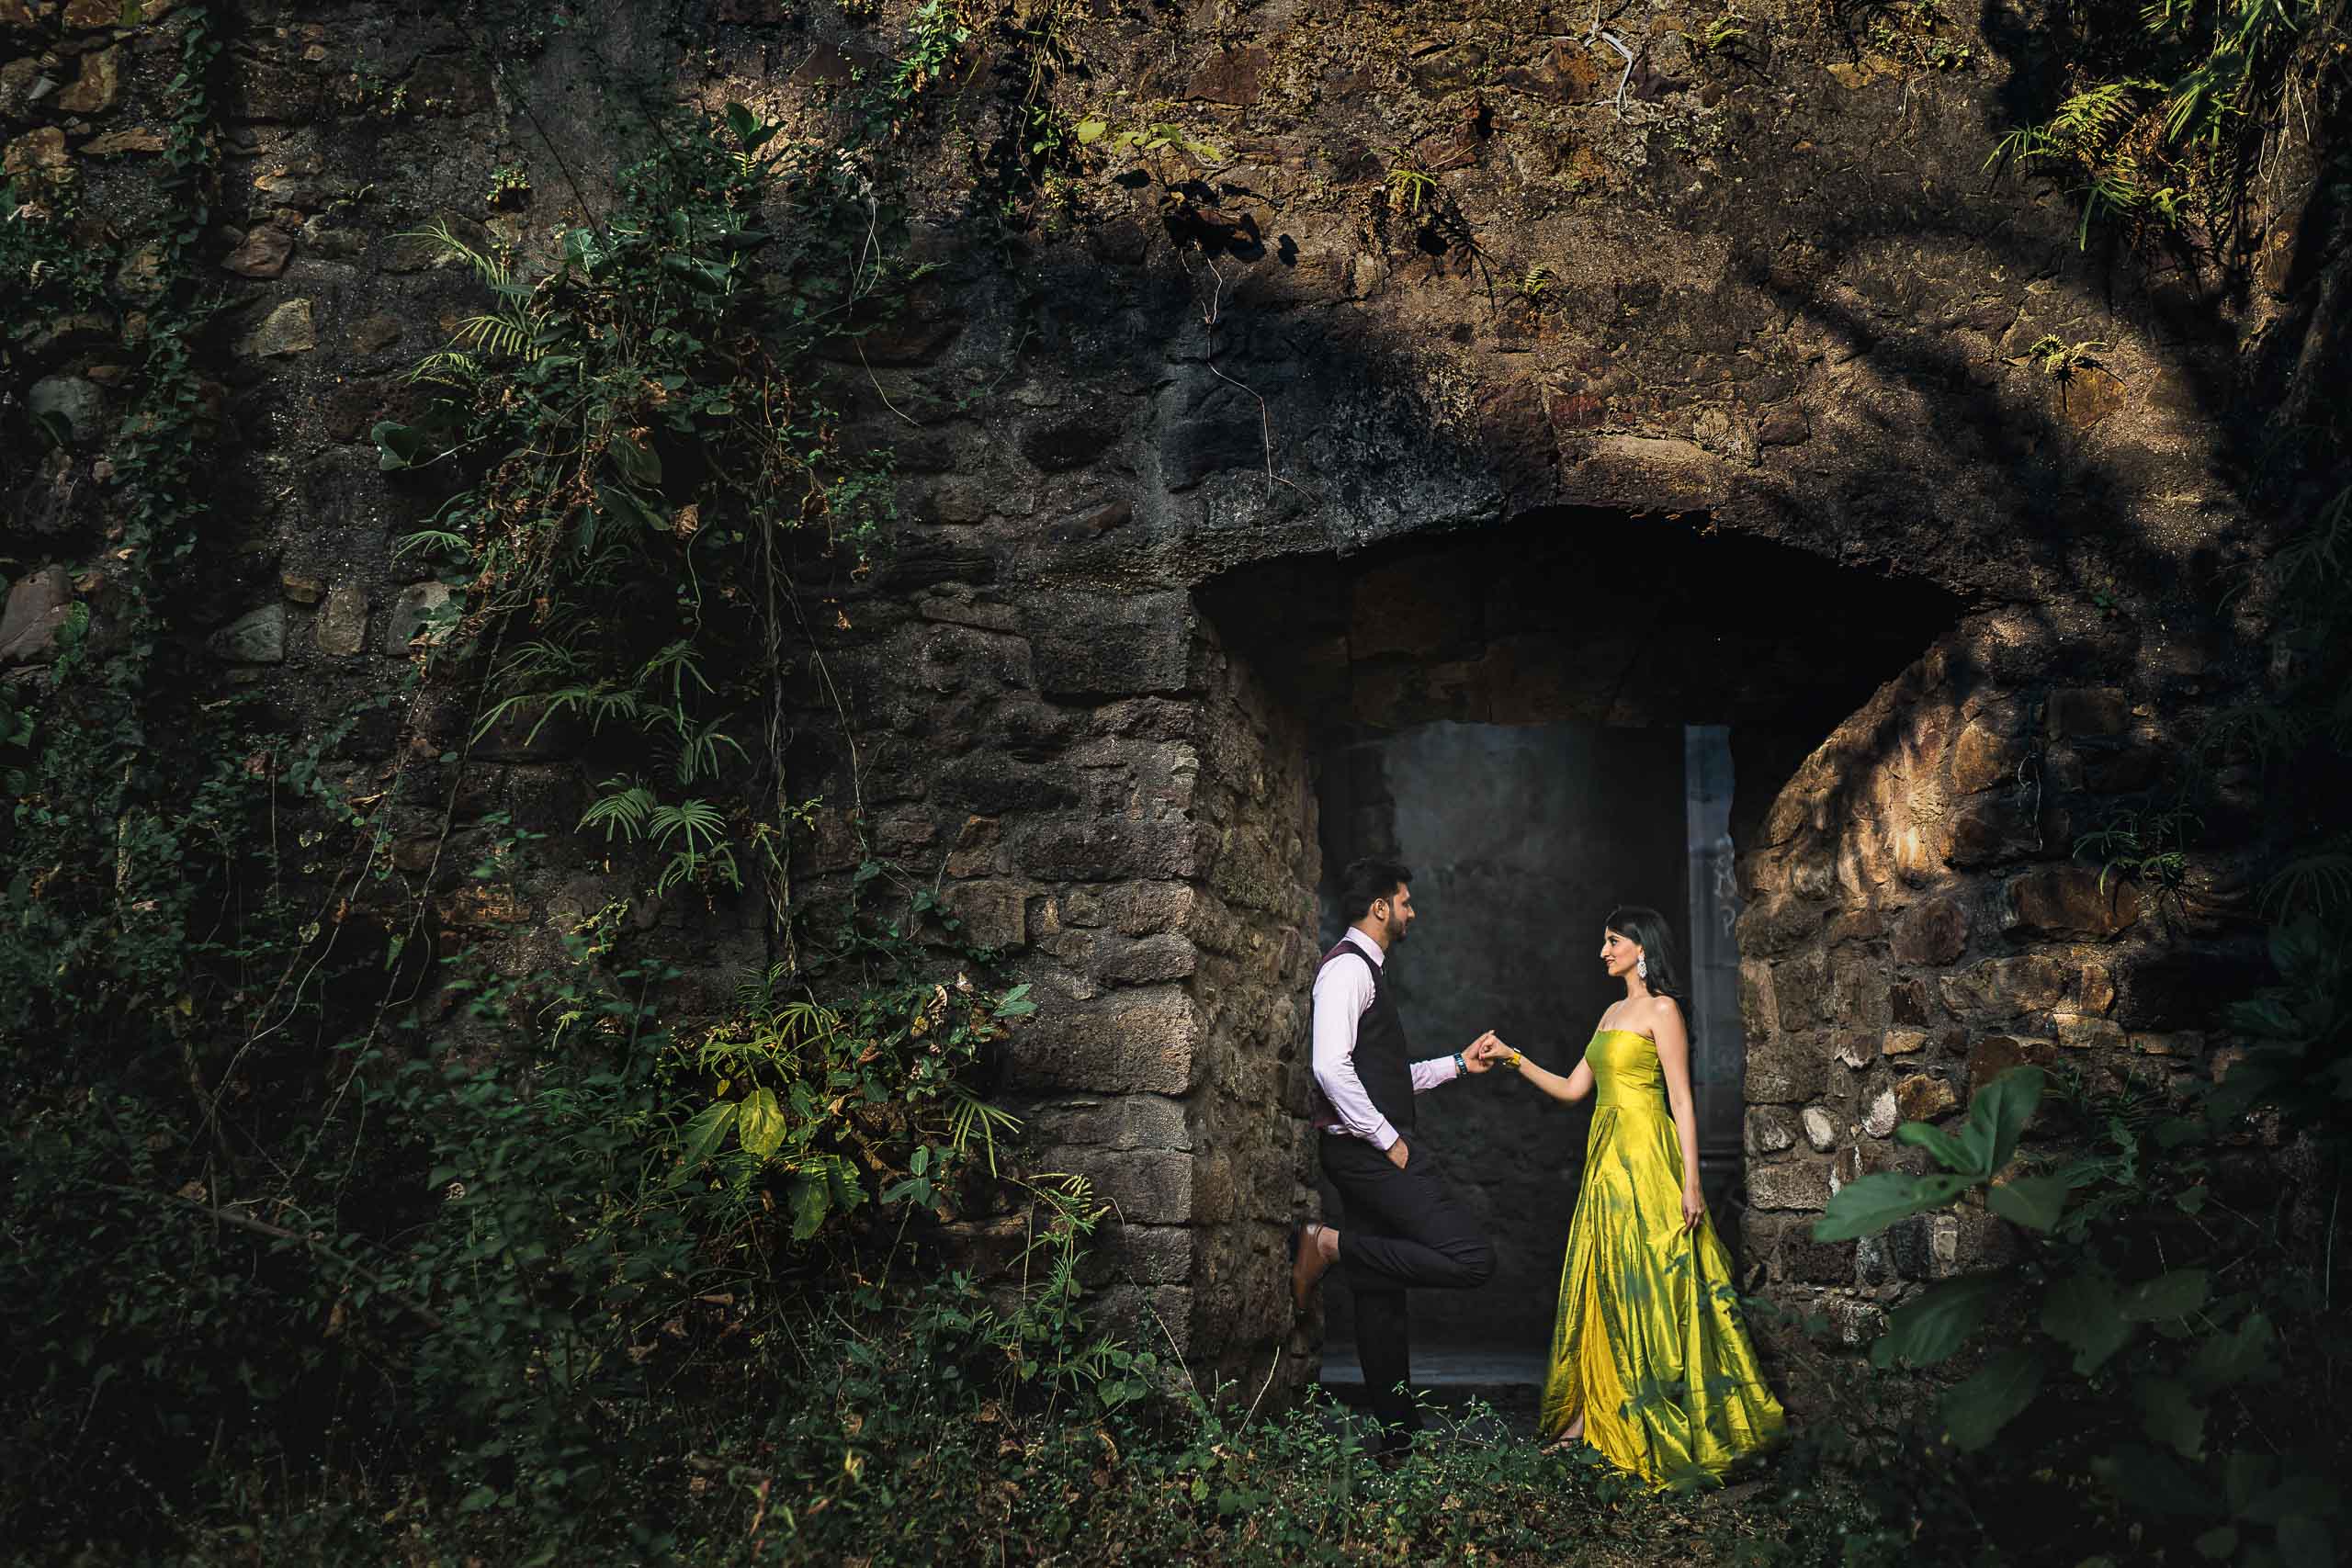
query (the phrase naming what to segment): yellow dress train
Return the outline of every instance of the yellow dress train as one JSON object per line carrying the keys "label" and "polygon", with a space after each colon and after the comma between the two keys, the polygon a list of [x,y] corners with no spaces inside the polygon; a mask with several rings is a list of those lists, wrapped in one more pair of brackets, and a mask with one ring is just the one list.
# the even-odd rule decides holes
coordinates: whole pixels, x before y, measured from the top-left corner
{"label": "yellow dress train", "polygon": [[1726,1255],[1708,1219],[1693,1232],[1683,1229],[1681,1158],[1655,1043],[1632,1031],[1601,1030],[1587,1046],[1597,1091],[1581,1191],[1571,1226],[1540,1421],[1545,1436],[1557,1435],[1583,1411],[1586,1439],[1614,1464],[1656,1484],[1720,1474],[1734,1460],[1772,1442],[1782,1432],[1783,1411],[1764,1382],[1741,1322]]}

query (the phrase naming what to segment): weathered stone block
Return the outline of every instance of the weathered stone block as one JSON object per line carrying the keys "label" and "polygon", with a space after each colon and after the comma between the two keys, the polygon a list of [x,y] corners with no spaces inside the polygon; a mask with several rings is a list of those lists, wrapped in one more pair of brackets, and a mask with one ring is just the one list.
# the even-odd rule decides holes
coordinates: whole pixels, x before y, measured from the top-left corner
{"label": "weathered stone block", "polygon": [[1983,796],[1963,802],[1948,817],[1944,850],[1946,862],[1954,868],[1970,869],[2037,853],[2042,838],[2022,810],[2005,796]]}
{"label": "weathered stone block", "polygon": [[270,310],[237,345],[237,353],[249,357],[285,356],[311,351],[316,345],[311,303],[307,298],[285,301]]}
{"label": "weathered stone block", "polygon": [[1950,775],[1951,787],[1957,794],[1975,794],[2013,781],[2027,751],[2023,744],[1978,720],[1972,720],[1962,728],[1953,745]]}
{"label": "weathered stone block", "polygon": [[1969,1092],[1973,1096],[2012,1066],[2028,1064],[2048,1066],[2055,1064],[2055,1052],[2052,1043],[2047,1039],[2005,1034],[1993,1034],[1981,1037],[1971,1047],[1966,1062]]}
{"label": "weathered stone block", "polygon": [[1905,1077],[1896,1086],[1897,1104],[1903,1120],[1932,1122],[1958,1108],[1960,1101],[1951,1084],[1940,1077],[1920,1074]]}
{"label": "weathered stone block", "polygon": [[1883,1054],[1889,1057],[1917,1054],[1925,1049],[1930,1038],[1927,1031],[1916,1028],[1896,1028],[1886,1031],[1882,1039],[1881,1046]]}
{"label": "weathered stone block", "polygon": [[1836,1058],[1848,1068],[1858,1071],[1865,1067],[1881,1054],[1882,1043],[1880,1034],[1869,1029],[1847,1029],[1837,1032]]}
{"label": "weathered stone block", "polygon": [[1091,410],[1081,414],[1033,425],[1021,435],[1019,444],[1022,453],[1035,467],[1051,473],[1094,464],[1118,440],[1121,423],[1106,411]]}
{"label": "weathered stone block", "polygon": [[453,600],[453,590],[439,581],[420,581],[402,587],[388,616],[382,647],[387,655],[401,656],[410,653],[413,640],[431,629],[436,642],[444,634],[443,618]]}
{"label": "weathered stone block", "polygon": [[1744,1084],[1747,1100],[1756,1105],[1799,1104],[1813,1099],[1821,1092],[1826,1070],[1827,1044],[1821,1037],[1808,1033],[1779,1036],[1749,1044]]}
{"label": "weathered stone block", "polygon": [[1750,1156],[1781,1153],[1793,1146],[1800,1131],[1796,1115],[1780,1106],[1753,1105],[1747,1110],[1744,1124],[1744,1146]]}
{"label": "weathered stone block", "polygon": [[1925,1025],[1934,1021],[1934,1005],[1927,980],[1915,977],[1895,982],[1890,987],[1889,1002],[1891,1020],[1897,1024],[1910,1026]]}
{"label": "weathered stone block", "polygon": [[2116,990],[2111,970],[2107,964],[2093,961],[2085,963],[2081,968],[2077,992],[2078,1010],[2089,1014],[2105,1014],[2114,1006]]}
{"label": "weathered stone block", "polygon": [[1106,881],[1131,879],[1166,880],[1196,876],[1206,858],[1198,829],[1188,821],[1138,822],[1122,819],[1050,822],[1033,831],[1016,846],[1015,863],[1031,874],[1043,880]]}
{"label": "weathered stone block", "polygon": [[1882,1085],[1869,1099],[1864,1108],[1861,1124],[1864,1134],[1874,1138],[1883,1138],[1893,1134],[1900,1119],[1900,1106],[1896,1093],[1892,1085]]}
{"label": "weathered stone block", "polygon": [[366,591],[354,581],[346,581],[336,583],[328,594],[314,624],[314,637],[322,651],[333,657],[347,657],[358,653],[364,646],[368,615]]}
{"label": "weathered stone block", "polygon": [[990,880],[969,880],[948,884],[942,891],[941,901],[944,908],[962,923],[964,938],[980,947],[1010,952],[1026,944],[1026,887],[1016,882]]}
{"label": "weathered stone block", "polygon": [[1750,1206],[1764,1210],[1793,1210],[1818,1211],[1825,1207],[1830,1194],[1827,1165],[1804,1158],[1751,1167],[1747,1173],[1747,1185]]}
{"label": "weathered stone block", "polygon": [[2052,739],[2116,736],[2126,732],[2131,723],[2130,701],[2125,692],[2112,687],[2058,689],[2050,694],[2045,716],[2048,733]]}
{"label": "weathered stone block", "polygon": [[2072,1049],[2118,1049],[2125,1045],[2125,1032],[2120,1025],[2106,1019],[2063,1011],[2052,1016],[2052,1031],[2058,1046]]}
{"label": "weathered stone block", "polygon": [[1898,963],[1941,966],[1956,960],[1965,949],[1969,927],[1968,907],[1959,897],[1945,896],[1927,900],[1905,912],[1896,922],[1890,942],[1890,953]]}
{"label": "weathered stone block", "polygon": [[1801,1114],[1801,1121],[1805,1138],[1816,1152],[1826,1153],[1836,1145],[1839,1134],[1838,1123],[1828,1111],[1820,1106],[1807,1106]]}
{"label": "weathered stone block", "polygon": [[1945,1006],[1962,1019],[1990,1020],[2051,1010],[2063,1000],[2072,977],[2059,962],[2048,955],[2036,953],[1984,961],[1958,973],[1942,976],[1939,984]]}
{"label": "weathered stone block", "polygon": [[4,609],[0,609],[0,664],[44,662],[55,657],[57,637],[70,617],[74,596],[71,580],[64,567],[53,564],[28,574],[10,586]]}
{"label": "weathered stone block", "polygon": [[1034,604],[1031,615],[1033,660],[1038,691],[1050,697],[1116,697],[1184,692],[1192,682],[1194,626],[1190,597],[1181,592],[1124,596],[1064,593]]}
{"label": "weathered stone block", "polygon": [[293,235],[273,224],[259,224],[251,229],[221,264],[223,269],[248,278],[263,279],[275,278],[284,272],[293,251]]}
{"label": "weathered stone block", "polygon": [[1011,1035],[1007,1047],[1015,1088],[1033,1089],[1065,1088],[1108,1092],[1150,1092],[1182,1096],[1192,1089],[1205,1061],[1202,1055],[1203,1021],[1193,999],[1171,987],[1114,992],[1099,1002],[1046,1008]]}
{"label": "weathered stone block", "polygon": [[1191,976],[1198,966],[1198,953],[1192,941],[1171,932],[1128,941],[1109,937],[1098,943],[1093,966],[1094,976],[1109,985],[1140,985],[1173,981]]}
{"label": "weathered stone block", "polygon": [[62,424],[74,446],[87,446],[98,439],[105,431],[105,394],[93,381],[80,376],[49,376],[35,381],[26,394],[26,407],[38,419],[48,419]]}
{"label": "weathered stone block", "polygon": [[1813,936],[1820,929],[1825,907],[1784,895],[1776,895],[1757,900],[1741,912],[1736,931],[1740,953],[1753,957],[1770,958],[1784,955]]}
{"label": "weathered stone block", "polygon": [[1143,1284],[1182,1283],[1191,1278],[1200,1233],[1192,1225],[1152,1225],[1132,1222],[1105,1228],[1089,1249],[1084,1277],[1090,1285],[1125,1280]]}
{"label": "weathered stone block", "polygon": [[1750,1218],[1744,1238],[1748,1256],[1764,1261],[1769,1277],[1776,1281],[1821,1284],[1847,1284],[1852,1282],[1854,1269],[1854,1243],[1817,1243],[1811,1236],[1812,1215],[1761,1214]]}
{"label": "weathered stone block", "polygon": [[283,604],[274,603],[253,611],[211,635],[207,647],[215,657],[238,664],[273,664],[284,661],[287,613]]}
{"label": "weathered stone block", "polygon": [[2010,880],[2005,890],[2004,932],[2014,938],[2068,936],[2107,938],[2132,925],[2139,917],[2141,902],[2137,888],[2125,878],[2082,864],[2044,866]]}
{"label": "weathered stone block", "polygon": [[1890,981],[1884,962],[1867,956],[1841,953],[1832,962],[1835,990],[1834,1010],[1828,1021],[1846,1026],[1872,1030],[1884,1028],[1891,1022]]}
{"label": "weathered stone block", "polygon": [[1835,987],[1827,954],[1814,951],[1778,964],[1772,970],[1772,993],[1779,1029],[1792,1032],[1828,1022],[1836,1019]]}

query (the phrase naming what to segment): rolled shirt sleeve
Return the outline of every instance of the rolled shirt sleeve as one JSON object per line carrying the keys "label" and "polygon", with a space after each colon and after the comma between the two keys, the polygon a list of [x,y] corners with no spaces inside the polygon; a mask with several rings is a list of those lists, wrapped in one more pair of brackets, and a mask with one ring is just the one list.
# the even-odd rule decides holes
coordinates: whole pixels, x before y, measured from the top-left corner
{"label": "rolled shirt sleeve", "polygon": [[1416,1062],[1410,1065],[1410,1075],[1415,1094],[1423,1093],[1459,1076],[1461,1071],[1454,1055]]}

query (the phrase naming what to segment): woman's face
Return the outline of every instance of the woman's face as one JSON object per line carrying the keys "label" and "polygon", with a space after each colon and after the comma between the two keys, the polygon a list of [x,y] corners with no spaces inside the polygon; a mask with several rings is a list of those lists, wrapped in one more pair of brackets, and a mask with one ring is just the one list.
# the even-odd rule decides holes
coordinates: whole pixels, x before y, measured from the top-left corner
{"label": "woman's face", "polygon": [[1641,956],[1642,949],[1629,938],[1618,931],[1605,929],[1600,956],[1607,973],[1611,978],[1621,978],[1634,971]]}

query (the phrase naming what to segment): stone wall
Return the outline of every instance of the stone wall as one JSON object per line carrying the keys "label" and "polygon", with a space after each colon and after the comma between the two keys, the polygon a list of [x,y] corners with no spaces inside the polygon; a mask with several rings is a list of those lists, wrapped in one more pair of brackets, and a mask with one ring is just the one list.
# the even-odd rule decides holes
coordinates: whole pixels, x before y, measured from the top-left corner
{"label": "stone wall", "polygon": [[[1905,1283],[1965,1271],[2007,1245],[2006,1227],[1978,1209],[1920,1218],[1859,1245],[1812,1242],[1810,1220],[1838,1186],[1876,1169],[1929,1169],[1923,1152],[1891,1141],[1901,1120],[1946,1121],[2002,1069],[2029,1061],[2109,1089],[2221,1070],[2209,1043],[2225,1000],[2257,970],[2246,913],[2246,800],[2223,801],[2210,822],[2182,898],[2166,908],[2071,854],[2075,841],[2117,798],[2143,786],[2205,716],[2213,685],[2201,660],[2181,649],[2151,661],[2116,627],[2072,638],[2012,612],[1973,616],[1828,738],[1778,796],[1761,839],[1742,860],[1741,1009],[1747,1037],[1748,1253],[1772,1294],[1826,1309],[1850,1342],[1865,1337]],[[2029,1135],[2064,1136],[2073,1129],[2053,1111]]]}
{"label": "stone wall", "polygon": [[[2336,348],[2298,190],[2274,194],[2266,265],[2241,305],[2218,276],[2107,261],[2076,246],[2071,204],[1981,175],[2026,17],[2000,7],[1950,24],[1976,67],[1932,73],[1859,47],[1808,5],[1758,7],[1747,64],[1694,51],[1700,14],[1657,0],[1619,17],[1654,67],[1622,105],[1585,14],[1494,0],[1442,7],[1281,0],[1241,12],[1106,4],[1073,26],[1055,101],[1129,120],[1164,113],[1223,146],[1215,167],[1123,156],[1081,172],[1002,245],[978,245],[959,134],[996,135],[995,42],[975,47],[971,85],[907,144],[914,253],[939,268],[840,375],[852,434],[897,455],[903,523],[887,570],[811,583],[792,774],[825,802],[792,867],[812,897],[875,853],[933,871],[975,937],[1004,947],[1043,1006],[1010,1048],[1004,1093],[1031,1114],[1036,1164],[1086,1170],[1128,1222],[1102,1263],[1128,1323],[1150,1307],[1198,1369],[1256,1374],[1284,1334],[1278,1226],[1308,1206],[1301,1044],[1317,870],[1310,721],[1329,700],[1374,725],[1432,718],[1724,723],[1823,744],[1766,812],[1772,766],[1741,763],[1750,1098],[1752,1252],[1773,1288],[1868,1304],[1990,1242],[1971,1221],[1860,1257],[1803,1239],[1831,1183],[1888,1158],[1892,1116],[1943,1114],[2006,1059],[2201,1071],[2199,997],[2228,969],[2231,827],[2186,910],[2159,916],[2066,859],[2103,803],[2146,784],[2202,705],[2260,678],[2261,606],[2212,592],[2260,541],[2233,489],[2240,334],[2323,380]],[[315,735],[355,715],[328,757],[339,783],[403,791],[400,864],[453,931],[511,918],[526,952],[642,878],[598,854],[527,867],[488,903],[450,841],[500,811],[561,841],[605,758],[579,733],[499,734],[458,769],[467,706],[435,687],[390,707],[438,596],[391,548],[430,498],[379,468],[366,433],[413,397],[403,372],[482,296],[415,233],[435,217],[528,247],[599,210],[635,79],[825,135],[855,65],[897,44],[907,5],[868,27],[734,0],[665,11],[601,0],[494,72],[464,8],[239,0],[222,17],[223,187],[209,243],[228,307],[209,346],[217,526],[192,566],[206,620],[181,629],[187,669],[259,692]],[[0,125],[12,174],[74,172],[94,225],[152,207],[156,94],[175,66],[175,9],[0,0]],[[6,659],[36,660],[69,597],[106,609],[115,384],[139,330],[136,269],[82,317],[28,338],[0,391],[68,420],[73,445],[10,475]],[[644,941],[691,967],[674,1006],[710,1007],[765,950],[766,910],[678,897],[639,911]],[[2055,378],[2027,351],[2042,337],[2100,344],[2098,366]],[[520,203],[492,196],[502,164],[528,176]],[[1818,574],[1758,568],[1767,541]]]}

